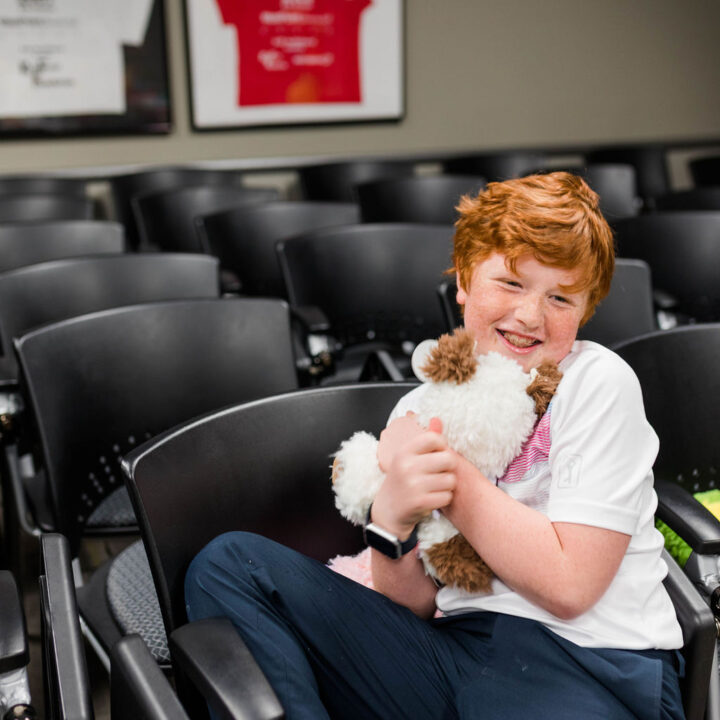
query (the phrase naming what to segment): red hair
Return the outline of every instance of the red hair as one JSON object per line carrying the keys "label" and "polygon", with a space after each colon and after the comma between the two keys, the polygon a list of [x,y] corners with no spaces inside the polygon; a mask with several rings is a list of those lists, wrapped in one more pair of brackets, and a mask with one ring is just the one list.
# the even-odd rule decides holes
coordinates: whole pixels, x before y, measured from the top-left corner
{"label": "red hair", "polygon": [[569,270],[579,269],[580,279],[575,285],[562,288],[567,292],[588,292],[588,306],[581,323],[588,322],[596,306],[609,293],[614,267],[614,245],[612,231],[599,209],[599,197],[580,177],[566,172],[555,172],[492,183],[475,197],[463,196],[457,208],[460,216],[455,225],[453,260],[461,288],[469,290],[474,266],[494,253],[504,253],[510,268],[514,273],[518,257],[530,254],[544,264]]}

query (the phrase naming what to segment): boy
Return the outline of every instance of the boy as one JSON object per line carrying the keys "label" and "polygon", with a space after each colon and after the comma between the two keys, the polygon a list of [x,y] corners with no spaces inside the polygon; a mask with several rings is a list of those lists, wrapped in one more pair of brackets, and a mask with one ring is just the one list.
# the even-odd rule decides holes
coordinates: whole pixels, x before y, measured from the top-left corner
{"label": "boy", "polygon": [[[324,567],[270,541],[240,532],[216,539],[194,561],[185,584],[189,618],[229,615],[259,662],[291,718],[350,717],[417,718],[505,718],[522,716],[584,718],[682,718],[678,679],[681,632],[662,582],[667,569],[660,557],[663,540],[652,524],[656,501],[651,470],[659,443],[645,418],[638,381],[629,367],[610,351],[593,343],[575,341],[578,329],[609,290],[614,265],[612,235],[598,208],[598,198],[581,179],[564,172],[489,184],[477,197],[462,199],[453,255],[466,328],[474,335],[477,353],[495,351],[514,359],[527,371],[548,359],[558,362],[564,375],[554,399],[520,454],[501,478],[487,478],[447,446],[436,421],[428,429],[419,427],[411,414],[422,385],[400,401],[379,441],[378,459],[387,476],[371,508],[371,520],[407,547],[400,559],[372,550],[374,592],[333,574]],[[412,532],[419,519],[432,510],[443,511],[491,567],[496,577],[490,594],[470,594],[453,587],[436,588],[412,550]],[[444,617],[430,620],[437,607]]]}

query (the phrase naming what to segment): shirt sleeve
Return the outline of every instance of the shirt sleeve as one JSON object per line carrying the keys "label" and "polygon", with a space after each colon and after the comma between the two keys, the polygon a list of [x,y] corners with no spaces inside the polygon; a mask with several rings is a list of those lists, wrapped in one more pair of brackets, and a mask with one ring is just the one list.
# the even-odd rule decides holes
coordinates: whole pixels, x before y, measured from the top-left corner
{"label": "shirt sleeve", "polygon": [[551,473],[551,485],[548,506],[548,515],[552,522],[569,522],[597,526],[632,535],[652,493],[652,468],[658,449],[658,438],[646,419],[639,382],[630,367],[613,352],[597,353],[590,361],[571,366],[563,379],[553,402],[551,421],[551,448],[549,458]]}

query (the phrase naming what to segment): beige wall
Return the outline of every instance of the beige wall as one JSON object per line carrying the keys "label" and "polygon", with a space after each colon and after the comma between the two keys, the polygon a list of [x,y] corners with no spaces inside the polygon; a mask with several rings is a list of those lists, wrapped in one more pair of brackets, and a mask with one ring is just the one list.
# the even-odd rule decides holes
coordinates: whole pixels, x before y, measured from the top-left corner
{"label": "beige wall", "polygon": [[181,0],[166,0],[170,73],[175,128],[169,136],[19,141],[0,141],[0,172],[116,168],[146,164],[216,161],[236,162],[251,158],[289,158],[316,155],[348,155],[422,152],[522,146],[566,146],[632,140],[720,141],[720,3],[697,0],[504,0],[406,0],[406,116],[400,123],[387,123],[193,133],[190,127]]}

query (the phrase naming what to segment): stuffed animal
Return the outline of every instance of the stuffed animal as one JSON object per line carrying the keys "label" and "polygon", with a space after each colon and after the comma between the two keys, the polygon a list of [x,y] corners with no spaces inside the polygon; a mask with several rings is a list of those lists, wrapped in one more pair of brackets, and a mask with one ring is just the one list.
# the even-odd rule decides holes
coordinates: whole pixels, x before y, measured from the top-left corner
{"label": "stuffed animal", "polygon": [[[546,363],[527,374],[514,360],[493,352],[476,356],[473,337],[463,329],[457,329],[453,335],[444,335],[437,341],[426,341],[418,346],[413,356],[413,367],[419,378],[430,385],[418,399],[417,421],[426,428],[432,416],[442,420],[442,431],[450,446],[471,462],[489,479],[500,478],[530,436],[538,419],[544,414],[562,376],[556,364]],[[473,593],[490,592],[492,572],[467,541],[441,512],[435,511],[420,522],[417,529],[419,555],[428,574],[442,584],[453,585]],[[358,432],[341,444],[333,464],[333,487],[336,505],[343,516],[355,524],[363,526],[373,499],[384,479],[384,475],[377,461],[377,440],[368,432]],[[342,564],[337,557],[330,565],[343,572]]]}

